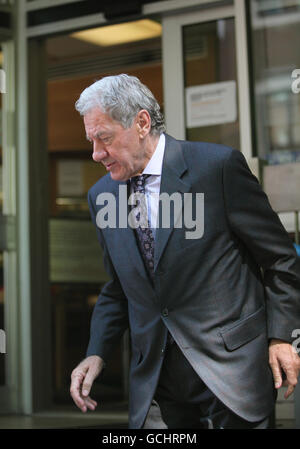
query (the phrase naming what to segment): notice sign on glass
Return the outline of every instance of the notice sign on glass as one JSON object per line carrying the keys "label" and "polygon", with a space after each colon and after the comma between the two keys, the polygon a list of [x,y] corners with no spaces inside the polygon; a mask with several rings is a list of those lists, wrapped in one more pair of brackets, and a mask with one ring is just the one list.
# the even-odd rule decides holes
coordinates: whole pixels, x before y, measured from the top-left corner
{"label": "notice sign on glass", "polygon": [[83,186],[83,165],[82,161],[78,160],[59,160],[58,163],[58,196],[81,196],[85,193]]}
{"label": "notice sign on glass", "polygon": [[237,118],[236,91],[236,81],[228,81],[223,82],[194,86],[186,88],[186,101],[187,123],[188,128],[200,127],[235,122]]}
{"label": "notice sign on glass", "polygon": [[104,269],[101,248],[97,240],[95,228],[91,221],[84,220],[64,219],[50,219],[50,278],[52,282],[76,282],[99,283],[107,281],[108,277]]}

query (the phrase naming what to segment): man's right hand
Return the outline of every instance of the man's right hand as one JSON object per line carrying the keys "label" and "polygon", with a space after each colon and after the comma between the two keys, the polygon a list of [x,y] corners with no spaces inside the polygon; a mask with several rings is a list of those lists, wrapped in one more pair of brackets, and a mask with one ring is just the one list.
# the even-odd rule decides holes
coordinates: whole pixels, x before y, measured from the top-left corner
{"label": "man's right hand", "polygon": [[88,408],[94,411],[97,405],[97,402],[91,399],[89,395],[93,382],[100,373],[104,367],[104,363],[103,359],[96,355],[88,357],[81,362],[72,372],[71,377],[71,382],[70,393],[74,401],[78,408],[80,408],[82,412],[86,412]]}

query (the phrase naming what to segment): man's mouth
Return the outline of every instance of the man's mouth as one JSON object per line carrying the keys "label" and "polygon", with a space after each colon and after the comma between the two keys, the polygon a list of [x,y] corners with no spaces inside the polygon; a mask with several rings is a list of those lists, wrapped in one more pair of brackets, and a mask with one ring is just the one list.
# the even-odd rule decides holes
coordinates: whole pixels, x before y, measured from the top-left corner
{"label": "man's mouth", "polygon": [[107,170],[110,170],[112,166],[113,166],[115,162],[111,162],[113,163],[107,164],[105,166]]}

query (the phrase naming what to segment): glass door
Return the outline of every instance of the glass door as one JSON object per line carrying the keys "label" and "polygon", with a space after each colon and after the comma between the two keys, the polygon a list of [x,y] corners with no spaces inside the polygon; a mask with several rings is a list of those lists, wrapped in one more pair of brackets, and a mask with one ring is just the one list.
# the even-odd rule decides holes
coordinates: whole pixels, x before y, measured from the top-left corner
{"label": "glass door", "polygon": [[234,18],[227,18],[208,22],[183,26],[182,31],[184,66],[185,114],[185,131],[187,140],[199,140],[224,144],[234,147],[239,147],[239,124],[237,102],[237,85]]}
{"label": "glass door", "polygon": [[248,157],[252,157],[251,129],[247,56],[245,10],[243,1],[235,1],[230,5],[220,6],[196,12],[167,17],[163,20],[164,87],[165,97],[165,112],[167,128],[167,132],[177,138],[182,139],[219,143],[239,149]]}
{"label": "glass door", "polygon": [[[5,384],[5,362],[6,342],[6,337],[4,328],[4,287],[3,264],[3,243],[0,247],[0,388]],[[0,136],[0,217],[3,213],[3,183],[2,152],[2,127],[0,122],[1,129]],[[0,109],[2,112],[2,97],[0,94]],[[1,67],[0,70],[4,70]],[[3,232],[0,233],[3,235]]]}
{"label": "glass door", "polygon": [[18,374],[17,315],[16,309],[17,305],[17,273],[15,227],[16,204],[15,195],[15,153],[13,125],[14,98],[13,91],[13,66],[14,62],[13,51],[13,44],[10,40],[0,43],[0,171],[0,414],[15,412],[17,408],[18,383],[17,378]]}
{"label": "glass door", "polygon": [[6,346],[5,317],[4,280],[4,251],[6,248],[6,227],[5,218],[3,214],[3,161],[4,157],[3,152],[3,128],[2,124],[3,110],[3,101],[2,97],[5,90],[4,82],[3,57],[2,47],[0,47],[0,97],[0,138],[0,233],[1,237],[0,252],[0,386],[1,396],[3,395],[4,391],[3,391],[6,384]]}

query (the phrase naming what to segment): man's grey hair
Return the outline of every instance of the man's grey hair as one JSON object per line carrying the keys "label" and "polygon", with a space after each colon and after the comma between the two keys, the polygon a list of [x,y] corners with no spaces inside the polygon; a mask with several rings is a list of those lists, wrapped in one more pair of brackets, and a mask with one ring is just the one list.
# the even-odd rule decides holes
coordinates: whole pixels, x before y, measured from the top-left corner
{"label": "man's grey hair", "polygon": [[151,134],[159,135],[165,131],[164,119],[157,101],[151,91],[136,77],[124,74],[113,76],[107,76],[97,81],[85,89],[81,94],[75,105],[76,110],[83,116],[92,109],[96,107],[100,108],[103,113],[107,113],[113,119],[121,123],[124,128],[129,128],[132,124],[139,111],[143,109],[147,110],[151,118]]}

